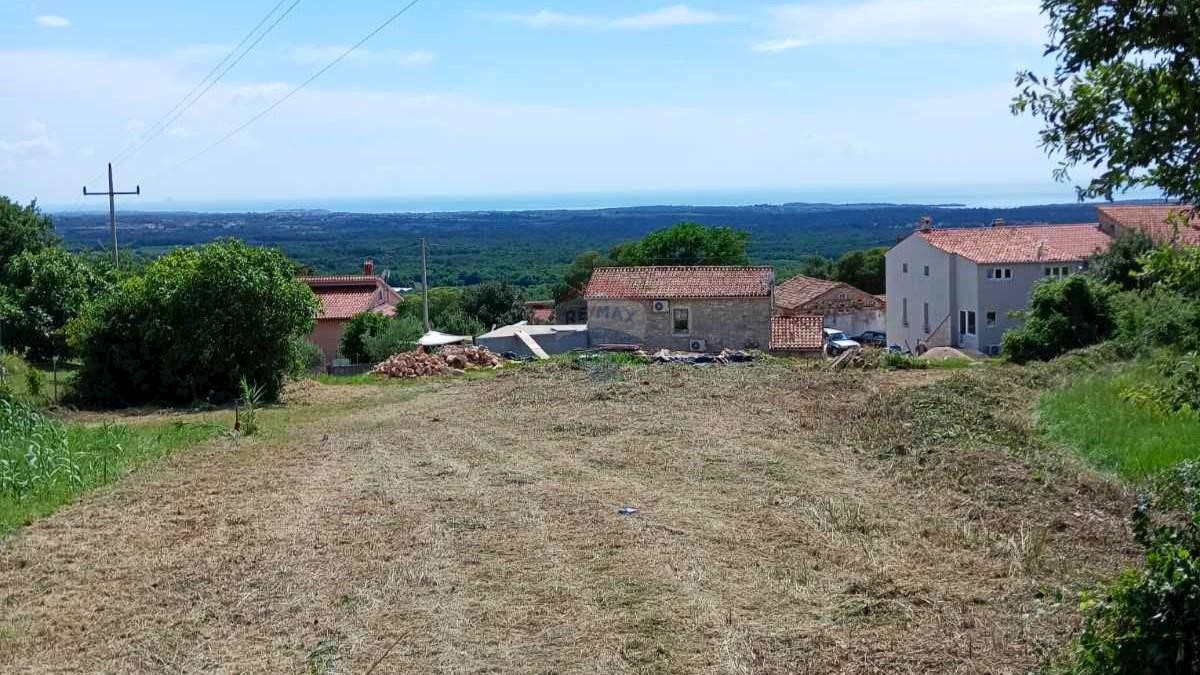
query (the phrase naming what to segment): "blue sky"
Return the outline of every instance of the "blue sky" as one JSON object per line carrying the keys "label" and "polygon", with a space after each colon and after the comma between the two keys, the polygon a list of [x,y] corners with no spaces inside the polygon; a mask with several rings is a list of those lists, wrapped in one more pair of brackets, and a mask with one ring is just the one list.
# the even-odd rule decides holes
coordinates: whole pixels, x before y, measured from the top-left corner
{"label": "blue sky", "polygon": [[[845,189],[857,186],[1050,185],[1051,162],[1036,145],[1036,123],[1007,113],[1017,68],[1046,65],[1041,56],[1045,33],[1036,0],[851,0],[660,2],[564,0],[467,2],[424,0],[352,57],[248,130],[188,165],[174,167],[268,105],[404,4],[398,0],[331,3],[303,0],[263,42],[171,128],[118,168],[118,183],[140,182],[149,200],[277,199],[303,205],[308,198],[732,190]],[[106,0],[7,0],[0,13],[0,193],[55,205],[74,204],[82,183],[96,183],[105,161],[139,138],[275,5],[276,0]]]}

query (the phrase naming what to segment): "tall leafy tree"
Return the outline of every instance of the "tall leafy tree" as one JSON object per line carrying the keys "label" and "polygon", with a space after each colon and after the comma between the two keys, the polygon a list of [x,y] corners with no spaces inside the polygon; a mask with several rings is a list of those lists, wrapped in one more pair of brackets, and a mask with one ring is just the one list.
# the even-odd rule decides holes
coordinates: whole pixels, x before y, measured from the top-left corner
{"label": "tall leafy tree", "polygon": [[12,260],[26,251],[36,251],[57,243],[50,217],[42,213],[35,202],[22,206],[6,197],[0,195],[0,277],[7,271]]}
{"label": "tall leafy tree", "polygon": [[886,272],[886,248],[874,248],[869,250],[852,251],[842,256],[834,266],[833,279],[856,287],[868,293],[877,294],[885,292]]}
{"label": "tall leafy tree", "polygon": [[821,279],[832,279],[835,273],[835,266],[833,261],[821,255],[811,255],[802,261],[799,273],[805,276]]}
{"label": "tall leafy tree", "polygon": [[1124,290],[1132,290],[1140,285],[1139,274],[1142,270],[1142,258],[1154,248],[1153,242],[1147,234],[1139,230],[1127,230],[1118,235],[1112,242],[1109,249],[1092,257],[1090,264],[1090,272],[1103,282],[1115,284]]}
{"label": "tall leafy tree", "polygon": [[12,260],[6,272],[9,285],[7,296],[15,309],[5,322],[9,330],[5,345],[28,349],[29,358],[44,362],[54,356],[64,356],[68,352],[65,326],[78,315],[92,296],[103,291],[105,283],[93,270],[76,256],[56,246],[33,251],[29,249]]}
{"label": "tall leafy tree", "polygon": [[610,254],[616,264],[626,266],[674,265],[682,266],[719,265],[749,265],[749,257],[747,251],[748,233],[725,227],[710,227],[692,222],[683,222],[668,228],[651,233],[638,242],[632,242],[615,247]]}
{"label": "tall leafy tree", "polygon": [[467,315],[473,317],[486,327],[516,323],[524,318],[523,300],[521,294],[507,282],[487,282],[478,286],[470,288],[463,294],[463,309]]}
{"label": "tall leafy tree", "polygon": [[1040,144],[1049,152],[1062,158],[1055,177],[1065,181],[1071,168],[1081,165],[1100,170],[1100,174],[1077,189],[1081,198],[1109,198],[1130,187],[1153,186],[1174,198],[1193,203],[1200,201],[1200,3],[1195,0],[1042,0],[1043,11],[1049,21],[1050,40],[1046,52],[1057,60],[1053,75],[1040,76],[1029,70],[1017,75],[1019,93],[1012,104],[1014,114],[1030,114],[1044,121]]}
{"label": "tall leafy tree", "polygon": [[580,292],[585,289],[595,269],[613,264],[612,260],[599,251],[592,250],[579,254],[565,273],[562,282],[555,286],[554,293],[555,299],[561,302],[572,291]]}

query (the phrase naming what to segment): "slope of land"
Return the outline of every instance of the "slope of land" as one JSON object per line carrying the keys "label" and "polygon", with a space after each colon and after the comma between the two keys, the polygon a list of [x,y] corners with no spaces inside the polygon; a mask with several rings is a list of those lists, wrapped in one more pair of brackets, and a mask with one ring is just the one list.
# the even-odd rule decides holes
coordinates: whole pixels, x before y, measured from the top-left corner
{"label": "slope of land", "polygon": [[[434,285],[471,285],[483,280],[508,280],[524,287],[557,282],[565,266],[584,250],[603,250],[681,221],[735,227],[751,234],[750,254],[755,263],[775,265],[783,275],[795,271],[806,257],[816,254],[835,257],[849,250],[893,245],[899,236],[907,235],[922,216],[931,215],[944,226],[980,225],[1001,217],[1012,223],[1047,222],[1095,222],[1095,207],[1077,204],[995,209],[973,209],[915,205],[864,204],[860,205],[789,204],[734,207],[655,206],[590,210],[379,214],[285,211],[262,213],[122,213],[119,220],[122,245],[143,255],[156,255],[174,247],[207,242],[220,237],[236,237],[253,245],[280,246],[290,257],[323,273],[349,273],[360,269],[363,257],[374,256],[377,270],[390,270],[395,285],[413,285],[420,277],[419,237],[431,240],[430,279]],[[55,213],[55,227],[73,249],[100,250],[110,244],[107,214]]]}
{"label": "slope of land", "polygon": [[[625,367],[601,363],[579,370],[562,365],[511,371],[486,380],[342,390],[312,385],[288,408],[266,411],[267,435],[254,440],[221,440],[163,461],[0,541],[0,671],[21,673],[294,672],[374,673],[1022,673],[1060,645],[1075,627],[1074,593],[1132,563],[1135,556],[1124,525],[1129,495],[1038,440],[1029,430],[1031,393],[1022,371],[874,373],[828,373],[767,364],[723,368]],[[634,517],[617,514],[627,504],[641,509]]]}

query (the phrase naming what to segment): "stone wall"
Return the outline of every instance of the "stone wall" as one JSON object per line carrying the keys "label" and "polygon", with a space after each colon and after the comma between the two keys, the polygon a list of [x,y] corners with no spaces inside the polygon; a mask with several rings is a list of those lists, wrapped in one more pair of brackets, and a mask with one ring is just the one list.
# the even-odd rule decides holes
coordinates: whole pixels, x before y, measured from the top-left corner
{"label": "stone wall", "polygon": [[[638,344],[648,351],[667,349],[687,351],[691,340],[705,340],[707,351],[718,352],[724,349],[767,349],[769,345],[772,307],[770,297],[757,298],[693,299],[670,300],[668,312],[654,312],[652,301],[593,299],[588,302],[589,341],[591,345],[610,344]],[[674,309],[685,309],[690,311],[690,330],[686,333],[676,333],[673,329]]]}

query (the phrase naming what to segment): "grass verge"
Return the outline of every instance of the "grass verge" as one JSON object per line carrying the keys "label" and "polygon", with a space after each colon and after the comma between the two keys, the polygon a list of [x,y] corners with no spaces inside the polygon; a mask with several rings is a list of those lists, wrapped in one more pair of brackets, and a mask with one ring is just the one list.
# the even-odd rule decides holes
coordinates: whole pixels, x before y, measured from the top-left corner
{"label": "grass verge", "polygon": [[214,424],[177,423],[134,427],[110,425],[94,426],[64,425],[32,412],[15,412],[4,403],[0,415],[5,438],[0,439],[0,538],[40,517],[50,514],[85,491],[112,482],[145,462],[211,438],[222,432],[224,428]]}
{"label": "grass verge", "polygon": [[1039,424],[1049,438],[1073,449],[1094,465],[1134,482],[1141,481],[1184,460],[1200,457],[1200,423],[1182,416],[1163,415],[1122,400],[1121,393],[1139,385],[1161,384],[1161,377],[1150,364],[1140,362],[1075,378],[1067,387],[1044,394],[1039,403]]}

